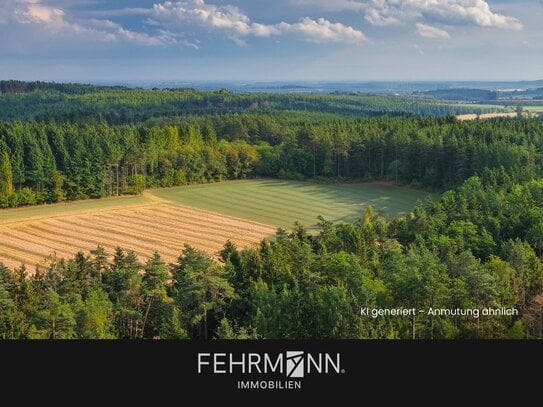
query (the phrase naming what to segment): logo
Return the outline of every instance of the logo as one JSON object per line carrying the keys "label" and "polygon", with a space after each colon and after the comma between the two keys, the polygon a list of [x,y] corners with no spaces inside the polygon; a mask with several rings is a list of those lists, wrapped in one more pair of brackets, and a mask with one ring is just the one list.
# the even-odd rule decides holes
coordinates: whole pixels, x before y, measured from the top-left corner
{"label": "logo", "polygon": [[304,357],[304,351],[287,351],[286,354],[287,365],[286,368],[286,373],[287,377],[292,378],[304,378],[304,363],[303,365]]}
{"label": "logo", "polygon": [[258,353],[254,352],[230,353],[199,353],[197,359],[197,374],[230,375],[237,375],[237,390],[289,390],[302,389],[302,380],[314,375],[331,375],[345,373],[341,368],[341,356],[338,352],[334,354],[326,353],[314,353],[297,350],[291,350],[279,353]]}

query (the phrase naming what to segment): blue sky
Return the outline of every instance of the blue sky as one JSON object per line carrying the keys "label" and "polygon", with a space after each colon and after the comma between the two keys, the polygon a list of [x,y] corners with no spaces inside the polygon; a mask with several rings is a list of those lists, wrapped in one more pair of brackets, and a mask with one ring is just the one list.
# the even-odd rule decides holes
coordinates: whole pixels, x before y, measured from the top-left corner
{"label": "blue sky", "polygon": [[485,80],[543,79],[543,0],[201,0],[164,1],[130,0],[0,0],[0,78],[89,81],[94,80],[248,80]]}

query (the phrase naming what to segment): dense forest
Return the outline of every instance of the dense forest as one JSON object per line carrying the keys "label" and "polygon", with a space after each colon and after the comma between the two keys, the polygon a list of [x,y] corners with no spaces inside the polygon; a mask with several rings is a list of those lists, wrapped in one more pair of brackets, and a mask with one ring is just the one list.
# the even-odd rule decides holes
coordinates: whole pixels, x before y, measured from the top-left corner
{"label": "dense forest", "polygon": [[75,199],[97,198],[125,193],[137,194],[147,187],[163,187],[261,176],[295,179],[329,179],[384,180],[437,190],[453,189],[470,176],[479,174],[486,168],[502,168],[517,180],[528,180],[540,175],[541,152],[540,147],[543,143],[543,123],[535,120],[518,121],[500,120],[461,123],[452,118],[414,117],[360,119],[356,118],[337,118],[326,115],[302,113],[269,115],[225,115],[172,119],[157,119],[156,123],[147,125],[67,124],[36,122],[0,122],[0,207],[11,207]]}
{"label": "dense forest", "polygon": [[[187,245],[175,264],[165,264],[158,252],[146,264],[140,264],[135,254],[119,248],[112,254],[99,247],[88,255],[82,252],[69,259],[50,257],[47,268],[11,270],[0,265],[0,338],[123,338],[138,339],[223,338],[446,338],[543,338],[543,122],[535,120],[497,120],[461,122],[452,117],[390,115],[378,102],[372,105],[379,117],[362,117],[314,107],[333,101],[327,96],[237,95],[226,92],[154,91],[115,89],[74,89],[72,93],[54,86],[13,87],[0,100],[7,108],[3,115],[12,120],[0,122],[0,206],[7,207],[139,193],[144,189],[252,177],[311,179],[317,182],[379,180],[441,191],[441,200],[420,202],[409,214],[388,220],[378,215],[379,208],[369,208],[357,222],[335,224],[321,217],[317,234],[310,234],[298,223],[290,231],[278,230],[276,236],[251,249],[239,249],[227,241],[218,261]],[[360,308],[516,308],[520,315],[490,317],[417,315],[412,318],[360,316]],[[209,97],[216,97],[241,112],[200,114],[193,108]],[[244,103],[285,99],[297,105],[286,108],[255,112]],[[176,106],[171,100],[182,95],[186,101]],[[133,110],[118,107],[132,99]]]}
{"label": "dense forest", "polygon": [[[393,115],[417,115],[440,116],[473,113],[474,109],[452,104],[434,101],[425,101],[415,98],[396,96],[379,96],[363,94],[286,94],[234,93],[224,89],[216,91],[199,91],[192,89],[131,89],[119,87],[95,87],[90,85],[48,84],[41,82],[30,83],[13,81],[2,81],[0,85],[0,120],[29,120],[86,123],[95,123],[106,122],[110,124],[141,123],[155,117],[168,117],[252,112],[262,114],[287,111],[305,111],[352,116],[376,117],[384,114]],[[475,113],[484,113],[491,110],[476,108]]]}

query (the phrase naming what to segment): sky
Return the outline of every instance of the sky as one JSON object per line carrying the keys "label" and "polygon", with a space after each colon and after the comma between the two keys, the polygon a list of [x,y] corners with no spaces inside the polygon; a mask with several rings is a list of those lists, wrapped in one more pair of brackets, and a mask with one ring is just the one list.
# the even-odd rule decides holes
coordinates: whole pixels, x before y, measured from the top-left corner
{"label": "sky", "polygon": [[543,0],[210,0],[154,1],[134,0],[0,0],[0,79],[75,81],[298,81],[306,80],[353,81],[387,80],[543,80]]}

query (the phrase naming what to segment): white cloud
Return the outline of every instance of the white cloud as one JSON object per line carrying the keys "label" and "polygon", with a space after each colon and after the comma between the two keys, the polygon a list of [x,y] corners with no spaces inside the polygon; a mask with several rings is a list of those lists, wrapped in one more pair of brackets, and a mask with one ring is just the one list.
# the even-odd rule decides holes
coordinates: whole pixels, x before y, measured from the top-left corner
{"label": "white cloud", "polygon": [[365,13],[365,19],[373,25],[382,26],[394,25],[401,24],[401,21],[398,16],[394,16],[393,13],[389,12],[382,9],[372,8],[368,8]]}
{"label": "white cloud", "polygon": [[420,23],[416,23],[416,30],[419,35],[426,38],[445,39],[451,38],[448,32],[439,28],[428,25]]}
{"label": "white cloud", "polygon": [[390,18],[400,20],[415,18],[420,20],[429,21],[438,21],[445,24],[452,24],[473,25],[481,27],[487,27],[518,30],[522,29],[522,23],[516,18],[495,13],[490,8],[489,4],[483,0],[371,0],[366,11],[366,19],[371,22],[375,19],[375,14],[382,19]]}
{"label": "white cloud", "polygon": [[291,0],[293,4],[304,5],[314,5],[326,10],[336,11],[345,10],[362,11],[367,21],[374,25],[391,25],[413,21],[436,22],[453,25],[472,25],[482,27],[518,30],[523,28],[521,21],[516,18],[493,12],[487,1],[483,0]]}
{"label": "white cloud", "polygon": [[63,10],[51,7],[43,6],[39,4],[28,4],[26,8],[17,13],[20,13],[22,18],[29,22],[43,23],[48,25],[55,26],[59,28],[64,24],[64,18],[65,14]]}
{"label": "white cloud", "polygon": [[306,17],[300,20],[300,22],[294,24],[282,23],[277,25],[281,33],[292,33],[301,37],[306,41],[319,43],[322,42],[335,42],[358,43],[364,42],[366,38],[362,32],[351,27],[338,23],[332,23],[326,19],[320,18],[316,21]]}
{"label": "white cloud", "polygon": [[322,18],[315,20],[306,17],[295,23],[282,22],[277,24],[265,24],[252,22],[249,17],[238,8],[230,5],[220,6],[206,4],[204,0],[188,0],[176,2],[167,1],[163,3],[154,5],[150,17],[153,24],[160,25],[173,32],[185,30],[188,25],[197,26],[209,31],[223,34],[242,46],[246,42],[242,39],[249,36],[260,37],[266,37],[286,35],[292,35],[305,41],[317,43],[332,42],[360,43],[365,40],[364,34],[360,31],[340,23],[334,23]]}
{"label": "white cloud", "polygon": [[124,28],[119,24],[109,20],[103,20],[92,19],[88,20],[85,20],[85,26],[77,25],[82,33],[94,34],[97,39],[102,38],[103,41],[123,41],[130,42],[142,45],[155,46],[170,44],[177,42],[177,37],[172,33],[162,30],[153,35],[130,30]]}
{"label": "white cloud", "polygon": [[[246,39],[253,37],[272,37],[287,36],[303,41],[315,43],[362,43],[366,36],[360,31],[350,26],[320,18],[316,20],[306,17],[294,23],[282,22],[275,24],[267,24],[251,21],[250,17],[235,6],[207,4],[204,0],[165,1],[148,8],[131,8],[111,10],[98,10],[75,14],[70,12],[68,8],[51,5],[51,0],[0,0],[8,3],[0,9],[0,24],[8,20],[19,30],[27,31],[21,37],[29,38],[33,35],[40,38],[69,39],[80,41],[131,43],[149,46],[158,46],[172,44],[179,44],[199,49],[199,42],[195,37],[203,31],[228,38],[239,45],[246,45]],[[146,32],[129,30],[120,24],[109,19],[128,15],[140,16]],[[187,38],[193,38],[190,42]]]}
{"label": "white cloud", "polygon": [[160,32],[156,35],[151,35],[126,29],[119,24],[109,20],[87,19],[79,19],[59,8],[47,5],[38,0],[4,0],[9,3],[4,7],[1,22],[5,23],[9,22],[24,26],[29,26],[38,30],[38,34],[43,37],[62,37],[87,41],[108,42],[129,42],[141,45],[153,46],[164,45],[175,41],[174,35],[165,31]]}
{"label": "white cloud", "polygon": [[241,12],[238,8],[231,6],[222,6],[208,5],[202,0],[173,2],[169,1],[159,4],[155,4],[153,8],[150,12],[152,22],[158,25],[164,25],[173,30],[184,30],[187,25],[194,25],[204,27],[208,29],[226,33],[232,38],[237,38],[249,35],[264,36],[268,36],[272,34],[272,30],[263,25],[251,23],[249,17]]}
{"label": "white cloud", "polygon": [[[431,1],[421,0],[415,0],[417,10],[428,19],[437,19],[446,23],[457,24],[471,24],[482,27],[487,27],[518,30],[522,30],[523,26],[519,20],[513,17],[507,16],[492,12],[488,3],[483,0],[435,0]],[[411,0],[404,0],[399,3],[409,3]]]}

